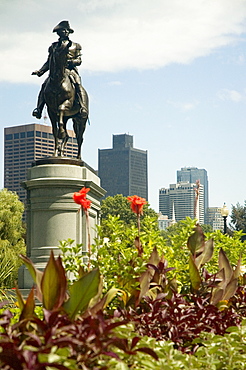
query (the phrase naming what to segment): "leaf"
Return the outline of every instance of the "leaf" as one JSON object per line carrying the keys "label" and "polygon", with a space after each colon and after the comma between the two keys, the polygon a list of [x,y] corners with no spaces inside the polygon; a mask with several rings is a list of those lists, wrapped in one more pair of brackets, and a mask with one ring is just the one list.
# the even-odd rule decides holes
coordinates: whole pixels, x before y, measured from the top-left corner
{"label": "leaf", "polygon": [[224,268],[225,276],[225,281],[228,283],[231,279],[233,272],[232,268],[226,255],[222,248],[221,248],[219,252],[219,267],[220,269]]}
{"label": "leaf", "polygon": [[41,282],[41,289],[43,296],[43,303],[44,307],[48,310],[52,310],[56,309],[62,305],[65,299],[66,293],[67,283],[64,269],[62,265],[61,259],[59,256],[56,261],[52,250],[51,249],[50,257],[48,262],[45,268]]}
{"label": "leaf", "polygon": [[128,302],[131,297],[129,297],[128,293],[124,291],[122,291],[122,297],[121,297],[124,304],[124,306],[126,306]]}
{"label": "leaf", "polygon": [[138,348],[136,351],[142,352],[147,354],[151,356],[156,360],[158,361],[158,359],[159,359],[157,354],[150,348],[146,347],[140,347],[142,348]]}
{"label": "leaf", "polygon": [[203,232],[203,231],[200,225],[198,225],[194,228],[194,232],[188,239],[187,245],[193,256],[195,255],[197,250],[202,248],[204,246],[204,242],[205,238]]}
{"label": "leaf", "polygon": [[226,287],[225,292],[224,290],[223,300],[229,300],[235,293],[237,289],[238,285],[238,280],[236,279],[232,279],[228,285]]}
{"label": "leaf", "polygon": [[21,313],[20,317],[20,321],[24,319],[31,318],[37,315],[34,314],[35,305],[34,292],[34,288],[32,288],[27,298],[26,303],[24,303],[24,306]]}
{"label": "leaf", "polygon": [[191,253],[190,255],[189,262],[189,272],[192,286],[194,290],[198,290],[202,282],[202,280],[198,269],[195,263],[195,260]]}
{"label": "leaf", "polygon": [[241,273],[241,258],[240,258],[237,263],[236,267],[233,273],[233,277],[236,279],[239,278],[239,277]]}
{"label": "leaf", "polygon": [[103,308],[106,308],[109,303],[113,300],[118,293],[124,293],[124,291],[120,289],[116,288],[112,287],[114,288],[112,288],[106,293],[105,298],[106,298],[105,301]]}
{"label": "leaf", "polygon": [[148,263],[153,264],[153,265],[157,266],[160,260],[160,256],[159,255],[156,247],[155,246],[150,256]]}
{"label": "leaf", "polygon": [[79,280],[74,282],[69,288],[70,294],[70,298],[64,303],[63,307],[69,315],[71,319],[74,319],[76,315],[79,311],[84,311],[87,307],[90,301],[97,293],[100,280],[100,274],[98,269],[95,269],[82,276]]}
{"label": "leaf", "polygon": [[210,300],[211,304],[215,305],[220,301],[222,300],[224,292],[224,289],[220,288],[216,288],[212,293],[211,302]]}
{"label": "leaf", "polygon": [[143,273],[141,275],[139,279],[140,283],[140,289],[136,303],[137,306],[140,302],[143,296],[148,292],[150,285],[150,283],[152,279],[154,274],[154,270],[152,268],[148,267],[148,269]]}
{"label": "leaf", "polygon": [[209,239],[211,240],[206,241],[204,245],[204,249],[203,253],[200,254],[195,260],[195,262],[198,268],[199,268],[206,263],[211,259],[213,255],[214,247],[213,239]]}
{"label": "leaf", "polygon": [[135,345],[136,346],[140,339],[139,337],[134,337],[133,339],[132,337],[132,342],[130,347],[132,351],[133,348],[134,350]]}
{"label": "leaf", "polygon": [[36,268],[32,261],[27,257],[21,254],[20,253],[20,258],[21,258],[28,269],[30,273],[30,274],[34,281],[37,285],[37,286],[40,290],[42,275],[43,277],[43,272],[37,269]]}
{"label": "leaf", "polygon": [[87,314],[93,315],[97,313],[97,312],[106,308],[108,304],[112,301],[117,294],[118,293],[125,293],[123,290],[119,289],[113,287],[108,291],[102,299],[93,306],[91,306],[91,302],[90,301],[90,306],[83,317]]}
{"label": "leaf", "polygon": [[16,287],[16,292],[18,304],[21,311],[23,310],[25,303],[21,294],[17,286]]}
{"label": "leaf", "polygon": [[[100,280],[99,282],[97,294],[91,299],[89,304],[88,309],[90,309],[90,308],[95,306],[100,300],[101,295],[102,297],[103,285],[103,280],[102,276],[100,276]],[[85,272],[78,278],[80,278],[86,274]]]}
{"label": "leaf", "polygon": [[228,327],[226,330],[226,332],[235,333],[239,333],[240,331],[239,327],[235,326],[230,326],[232,327]]}
{"label": "leaf", "polygon": [[177,281],[175,276],[174,278],[169,281],[169,284],[168,284],[172,291],[177,293],[178,291],[178,286]]}

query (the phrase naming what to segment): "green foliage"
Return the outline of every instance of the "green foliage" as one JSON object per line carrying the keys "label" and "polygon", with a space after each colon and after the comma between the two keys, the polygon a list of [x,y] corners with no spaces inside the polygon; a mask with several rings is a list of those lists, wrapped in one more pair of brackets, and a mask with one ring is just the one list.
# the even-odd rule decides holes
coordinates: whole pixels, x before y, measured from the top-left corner
{"label": "green foliage", "polygon": [[22,215],[24,210],[24,206],[19,200],[17,194],[12,192],[5,189],[0,190],[0,237],[2,241],[7,240],[11,246],[15,246],[22,241],[22,236],[24,232],[22,225]]}
{"label": "green foliage", "polygon": [[220,247],[221,249],[222,247],[232,265],[232,266],[236,266],[239,259],[241,258],[241,264],[246,266],[246,256],[245,251],[246,245],[246,241],[242,241],[242,231],[235,231],[232,236],[225,235],[220,231],[218,230],[211,233],[206,234],[206,238],[214,240],[214,253],[212,258],[207,269],[211,272],[215,272],[217,268],[217,264]]}
{"label": "green foliage", "polygon": [[[45,309],[50,311],[60,309],[66,312],[71,318],[75,318],[79,312],[85,312],[92,298],[98,294],[100,287],[100,277],[98,269],[93,270],[80,276],[78,280],[72,283],[68,288],[68,298],[67,295],[67,281],[64,268],[62,264],[60,256],[55,260],[52,250],[51,255],[44,271],[44,272],[37,270],[33,263],[28,257],[20,256],[27,267],[37,286],[37,296],[42,302]],[[28,317],[34,313],[35,306],[33,296],[33,289],[30,293],[26,303],[25,304],[17,289],[20,307],[25,314],[23,315]]]}
{"label": "green foliage", "polygon": [[61,254],[62,262],[66,272],[68,279],[69,283],[79,278],[80,274],[79,266],[86,268],[85,264],[84,263],[84,259],[83,245],[81,244],[76,244],[75,245],[74,240],[70,239],[64,241],[60,241],[59,249],[61,250]]}
{"label": "green foliage", "polygon": [[[55,259],[52,250],[49,260],[43,272],[37,269],[31,260],[27,257],[21,255],[22,259],[29,271],[36,285],[36,296],[42,303],[45,310],[51,311],[60,311],[69,316],[72,320],[76,318],[79,313],[86,315],[88,310],[92,313],[96,313],[100,310],[106,307],[118,292],[118,289],[112,289],[103,297],[101,297],[102,289],[102,282],[100,274],[97,268],[91,271],[85,272],[79,269],[80,273],[79,278],[69,285],[60,255]],[[16,290],[19,306],[21,310],[21,319],[28,319],[36,316],[35,311],[34,288],[30,291],[26,303],[17,288]]]}
{"label": "green foliage", "polygon": [[213,227],[211,225],[207,224],[202,224],[201,226],[204,233],[214,232],[213,231]]}
{"label": "green foliage", "polygon": [[17,194],[4,189],[0,191],[0,269],[2,272],[0,278],[0,287],[5,287],[9,288],[14,286],[15,281],[17,281],[18,273],[18,269],[21,264],[21,262],[18,256],[25,251],[25,245],[23,237],[24,233],[24,229],[22,225],[22,216],[24,209],[23,204],[19,200]]}
{"label": "green foliage", "polygon": [[[194,355],[189,355],[179,351],[174,348],[174,344],[170,341],[157,341],[153,338],[143,336],[138,343],[138,346],[150,348],[158,355],[158,361],[142,352],[138,352],[133,355],[122,353],[118,350],[115,352],[119,355],[120,359],[110,358],[105,358],[99,362],[101,366],[106,365],[113,369],[120,370],[136,369],[141,370],[160,370],[200,370],[246,370],[246,353],[245,349],[246,335],[246,321],[243,321],[241,327],[231,327],[227,329],[228,333],[223,336],[212,333],[202,333],[199,338],[194,340],[194,344],[200,346]],[[131,324],[119,327],[115,330],[120,337],[131,339],[134,335],[134,328]]]}
{"label": "green foliage", "polygon": [[231,219],[231,224],[235,230],[239,231],[242,230],[245,234],[246,230],[246,202],[245,200],[244,205],[239,205],[241,204],[237,203],[236,206],[232,206]]}
{"label": "green foliage", "polygon": [[238,285],[238,279],[240,275],[240,269],[241,265],[239,260],[237,265],[234,271],[227,257],[222,248],[221,247],[219,254],[219,266],[220,270],[217,275],[220,279],[220,281],[217,286],[213,289],[212,293],[211,302],[213,304],[219,304],[220,301],[226,301],[230,299],[235,293],[237,289]]}
{"label": "green foliage", "polygon": [[115,287],[124,290],[130,297],[138,284],[137,278],[139,278],[140,274],[146,270],[146,266],[155,245],[161,256],[169,248],[165,246],[165,241],[160,235],[155,219],[147,216],[142,220],[140,237],[141,241],[141,246],[136,238],[138,231],[137,227],[133,224],[126,227],[125,223],[117,216],[113,216],[109,215],[107,219],[102,220],[102,225],[98,227],[98,237],[95,241],[95,244],[92,248],[93,257],[91,261],[92,266],[99,268],[104,278],[104,286],[106,290]]}
{"label": "green foliage", "polygon": [[[145,347],[146,351],[136,351],[133,353],[129,353],[123,352],[116,348],[114,348],[115,353],[117,354],[119,358],[109,358],[105,356],[100,361],[100,366],[106,366],[110,369],[121,370],[135,369],[142,370],[160,370],[158,369],[169,370],[192,369],[191,364],[197,365],[198,361],[194,357],[184,354],[179,351],[174,349],[173,343],[170,341],[157,341],[153,338],[144,336],[137,342],[136,349]],[[131,341],[135,338],[134,326],[130,323],[116,328],[114,331],[118,336],[126,340]],[[148,349],[154,351],[158,357],[158,360],[146,353]]]}
{"label": "green foliage", "polygon": [[190,252],[187,246],[187,241],[193,232],[194,234],[194,228],[196,224],[196,220],[192,220],[192,219],[188,217],[184,220],[180,221],[173,225],[169,227],[166,231],[162,231],[161,234],[165,240],[168,247],[165,257],[171,267],[175,267],[175,275],[177,282],[180,287],[182,286],[183,290],[187,290],[190,285],[189,268],[189,262]]}
{"label": "green foliage", "polygon": [[[13,317],[6,311],[0,311],[1,328],[0,333],[0,366],[6,370],[19,367],[5,364],[21,363],[25,369],[32,362],[37,368],[58,369],[135,369],[193,370],[202,369],[218,370],[223,369],[246,369],[245,346],[246,320],[239,326],[243,316],[246,299],[245,286],[236,292],[240,270],[240,263],[237,258],[243,250],[244,245],[240,239],[240,232],[231,237],[225,236],[219,232],[204,234],[201,227],[195,224],[195,220],[187,219],[172,228],[162,237],[157,227],[156,219],[148,216],[141,220],[140,239],[135,224],[126,225],[119,217],[109,215],[98,228],[98,236],[93,247],[90,272],[83,262],[82,245],[74,246],[72,239],[61,243],[63,256],[55,259],[52,252],[44,272],[39,271],[27,257],[22,257],[37,286],[37,296],[43,304],[44,309],[40,315],[35,305],[33,288],[25,303],[17,288],[17,293],[20,315],[16,313],[13,326]],[[179,278],[181,293],[177,293],[174,275]],[[73,274],[74,278],[68,283],[65,271]],[[107,305],[117,296],[118,298],[108,310]],[[224,334],[226,329],[232,325],[239,325],[228,328],[228,334]],[[112,312],[112,307],[117,305],[118,309]],[[108,291],[103,297],[102,290]],[[216,273],[207,272],[207,268]],[[104,283],[100,275],[104,274]]]}
{"label": "green foliage", "polygon": [[[162,230],[161,234],[165,239],[168,246],[171,246],[167,250],[165,257],[168,261],[169,265],[176,268],[176,277],[177,281],[182,288],[182,291],[189,290],[190,279],[189,270],[189,262],[192,263],[190,260],[190,252],[187,246],[187,240],[194,231],[196,220],[192,220],[189,217],[168,228],[168,230],[164,232]],[[242,231],[235,231],[232,236],[224,235],[220,230],[210,232],[205,232],[205,241],[213,240],[213,250],[214,250],[212,258],[206,264],[206,268],[209,273],[216,273],[218,269],[219,250],[222,248],[226,255],[232,267],[237,266],[238,261],[241,257],[241,265],[246,266],[246,255],[245,253],[246,241],[242,241]]]}
{"label": "green foliage", "polygon": [[[120,220],[124,221],[127,225],[128,224],[136,223],[136,215],[131,211],[129,203],[127,199],[127,198],[120,194],[119,194],[112,197],[110,196],[105,199],[102,201],[101,210],[101,215],[102,219],[107,219],[109,215],[114,216],[119,216]],[[154,210],[149,207],[149,204],[145,204],[143,208],[143,214],[141,217],[142,220],[145,216],[149,216],[155,218],[157,221],[157,214]]]}
{"label": "green foliage", "polygon": [[231,327],[227,329],[228,333],[223,336],[216,335],[213,333],[203,334],[193,342],[201,344],[195,355],[201,367],[204,366],[204,369],[238,370],[242,370],[246,369],[246,345],[245,347],[246,339],[246,321],[245,319],[239,327]]}
{"label": "green foliage", "polygon": [[8,287],[8,281],[12,280],[11,279],[11,274],[13,273],[15,266],[15,264],[8,258],[8,254],[3,250],[1,254],[2,255],[2,259],[0,261],[0,288]]}

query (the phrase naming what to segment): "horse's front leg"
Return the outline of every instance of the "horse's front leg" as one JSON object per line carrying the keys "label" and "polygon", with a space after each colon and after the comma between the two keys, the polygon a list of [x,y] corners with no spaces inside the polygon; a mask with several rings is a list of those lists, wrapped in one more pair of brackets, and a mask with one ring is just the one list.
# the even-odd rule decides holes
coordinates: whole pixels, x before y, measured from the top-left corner
{"label": "horse's front leg", "polygon": [[67,142],[69,138],[68,134],[67,136],[66,134],[65,138],[62,139],[61,148],[60,148],[61,150],[61,154],[59,155],[64,156],[64,154]]}
{"label": "horse's front leg", "polygon": [[59,129],[58,134],[58,138],[63,139],[65,138],[66,134],[66,132],[64,128],[63,118],[64,116],[64,112],[61,108],[59,111],[59,120],[58,125]]}
{"label": "horse's front leg", "polygon": [[53,134],[55,147],[54,148],[54,154],[53,154],[56,158],[59,154],[59,145],[58,136],[57,119],[57,115],[48,108],[48,113],[51,121],[52,127],[52,132]]}
{"label": "horse's front leg", "polygon": [[58,138],[56,137],[54,137],[55,147],[54,152],[54,156],[57,157],[59,156],[59,151]]}
{"label": "horse's front leg", "polygon": [[83,118],[81,114],[80,115],[73,119],[73,126],[77,141],[78,147],[77,159],[80,159],[81,161],[81,148],[83,141],[83,135],[85,130],[87,119],[87,117]]}

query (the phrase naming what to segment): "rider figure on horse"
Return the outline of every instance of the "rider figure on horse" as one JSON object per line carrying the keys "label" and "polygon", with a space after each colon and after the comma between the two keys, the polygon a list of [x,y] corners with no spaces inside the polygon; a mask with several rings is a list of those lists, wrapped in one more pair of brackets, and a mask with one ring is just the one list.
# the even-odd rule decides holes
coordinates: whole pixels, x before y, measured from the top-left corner
{"label": "rider figure on horse", "polygon": [[[75,32],[71,29],[68,21],[61,21],[52,31],[57,33],[59,37],[58,41],[53,43],[49,48],[49,53],[48,58],[44,65],[38,70],[33,72],[32,75],[36,75],[39,77],[49,70],[50,62],[51,58],[57,47],[58,47],[64,42],[69,41],[70,45],[68,49],[67,61],[67,65],[66,67],[69,72],[69,77],[72,83],[74,84],[78,101],[81,108],[81,113],[88,117],[88,107],[87,103],[86,92],[81,84],[81,80],[77,68],[82,63],[81,58],[81,48],[80,44],[73,42],[69,40],[69,34]],[[38,97],[37,108],[34,109],[32,115],[39,119],[41,118],[43,109],[45,104],[44,94],[44,90],[48,79],[46,79],[42,86]]]}

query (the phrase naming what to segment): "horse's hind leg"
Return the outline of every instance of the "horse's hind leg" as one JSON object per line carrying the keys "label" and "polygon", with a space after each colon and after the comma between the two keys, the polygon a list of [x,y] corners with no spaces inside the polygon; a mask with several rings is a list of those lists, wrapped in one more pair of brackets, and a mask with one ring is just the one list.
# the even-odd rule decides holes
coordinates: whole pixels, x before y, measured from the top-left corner
{"label": "horse's hind leg", "polygon": [[77,116],[73,118],[73,125],[74,131],[76,135],[77,143],[78,146],[77,159],[81,159],[81,148],[83,141],[83,136],[86,126],[87,118],[89,117],[84,117],[81,115],[77,115]]}
{"label": "horse's hind leg", "polygon": [[59,153],[58,140],[58,136],[57,119],[57,115],[50,110],[48,106],[48,115],[49,115],[52,126],[52,134],[53,132],[55,146],[54,151],[54,156],[57,157]]}

